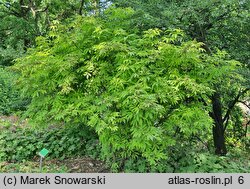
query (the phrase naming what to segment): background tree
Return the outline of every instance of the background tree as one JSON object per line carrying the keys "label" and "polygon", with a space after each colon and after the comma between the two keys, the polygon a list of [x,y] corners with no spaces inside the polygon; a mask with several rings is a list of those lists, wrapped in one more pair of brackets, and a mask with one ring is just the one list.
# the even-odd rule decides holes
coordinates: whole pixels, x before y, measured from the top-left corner
{"label": "background tree", "polygon": [[0,32],[0,65],[12,65],[12,60],[21,56],[26,52],[27,48],[34,47],[35,45],[35,38],[39,36],[43,36],[47,34],[54,22],[64,22],[68,19],[76,15],[80,15],[85,16],[90,14],[94,14],[102,11],[107,5],[107,1],[81,0],[83,1],[73,0],[69,1],[53,0],[0,0],[0,17],[1,21]]}
{"label": "background tree", "polygon": [[236,104],[241,98],[245,98],[246,94],[249,90],[250,81],[249,78],[249,42],[250,42],[248,33],[250,25],[249,18],[249,1],[228,0],[210,1],[211,0],[201,1],[197,0],[193,1],[184,0],[184,1],[175,0],[167,1],[156,0],[152,1],[144,1],[132,0],[126,1],[115,0],[114,3],[119,7],[124,7],[129,6],[140,12],[142,20],[135,19],[134,22],[139,24],[143,28],[153,27],[162,28],[179,28],[185,31],[190,39],[195,39],[198,41],[203,43],[203,47],[208,54],[214,54],[218,49],[227,51],[230,57],[240,61],[245,65],[238,70],[245,79],[240,81],[237,85],[243,85],[246,87],[225,87],[230,83],[234,83],[235,80],[230,78],[224,82],[220,83],[216,81],[210,82],[215,92],[210,98],[211,100],[212,109],[210,114],[214,121],[213,134],[214,132],[214,140],[217,154],[226,154],[225,138],[224,134]]}

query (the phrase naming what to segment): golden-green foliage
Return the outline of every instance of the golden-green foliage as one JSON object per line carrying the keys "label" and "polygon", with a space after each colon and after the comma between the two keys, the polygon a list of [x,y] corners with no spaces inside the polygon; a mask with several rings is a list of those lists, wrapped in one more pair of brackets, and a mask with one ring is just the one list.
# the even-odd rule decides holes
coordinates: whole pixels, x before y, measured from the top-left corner
{"label": "golden-green foliage", "polygon": [[[103,155],[107,158],[118,159],[135,158],[141,156],[145,158],[152,164],[159,160],[168,158],[166,149],[176,143],[175,133],[182,133],[187,138],[192,135],[205,135],[212,125],[212,121],[208,114],[209,106],[205,106],[203,101],[209,102],[208,96],[213,92],[208,83],[227,72],[226,65],[218,66],[205,61],[206,57],[202,52],[201,43],[194,41],[183,42],[183,34],[180,30],[164,31],[157,29],[150,29],[141,33],[136,32],[136,28],[127,28],[127,22],[135,13],[130,9],[113,9],[107,14],[105,20],[93,17],[77,18],[70,25],[54,25],[48,37],[38,37],[36,49],[30,49],[26,57],[17,60],[14,68],[20,72],[21,76],[18,82],[25,96],[33,98],[26,114],[38,122],[61,121],[72,124],[81,123],[94,128],[99,137],[102,144]],[[231,66],[231,62],[226,62],[227,65]],[[218,76],[220,69],[223,73]]]}

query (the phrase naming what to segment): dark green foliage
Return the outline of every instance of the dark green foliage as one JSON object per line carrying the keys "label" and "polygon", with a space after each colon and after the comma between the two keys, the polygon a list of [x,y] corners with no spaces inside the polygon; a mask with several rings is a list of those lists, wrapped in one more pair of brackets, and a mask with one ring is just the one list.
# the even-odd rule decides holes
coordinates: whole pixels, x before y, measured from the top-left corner
{"label": "dark green foliage", "polygon": [[249,1],[229,0],[192,0],[194,1],[186,0],[147,0],[143,1],[139,0],[129,0],[125,1],[121,0],[113,0],[117,7],[132,7],[142,15],[139,17],[135,18],[134,22],[138,24],[143,28],[150,28],[154,27],[163,28],[179,28],[185,31],[186,34],[192,39],[196,39],[201,42],[205,43],[207,50],[211,50],[214,52],[217,48],[225,50],[229,52],[231,56],[249,65],[248,45],[249,47],[249,37],[248,33],[250,25],[249,18],[249,9],[250,5]]}
{"label": "dark green foliage", "polygon": [[[176,145],[168,149],[169,153],[169,159],[160,161],[155,165],[151,165],[147,162],[145,158],[139,158],[135,160],[129,158],[123,162],[122,166],[119,167],[122,169],[115,169],[112,171],[129,172],[141,172],[139,173],[148,172],[160,172],[164,173],[168,172],[181,173],[250,173],[250,160],[249,151],[246,151],[244,149],[245,142],[241,142],[239,141],[235,143],[234,147],[230,148],[230,152],[225,156],[218,156],[211,153],[212,148],[212,144],[202,142],[196,139],[198,138],[194,136],[188,140],[183,141],[176,143]],[[180,135],[180,140],[182,138]],[[120,162],[116,162],[119,164]]]}
{"label": "dark green foliage", "polygon": [[1,21],[0,30],[0,65],[8,66],[13,64],[13,60],[18,57],[22,56],[26,49],[34,44],[34,40],[37,33],[35,26],[35,22],[33,18],[28,16],[30,16],[29,12],[25,11],[25,8],[21,8],[18,2],[9,1],[10,4],[9,8],[5,6],[6,1],[1,1],[0,6],[0,17]]}
{"label": "dark green foliage", "polygon": [[[228,130],[227,134],[229,138],[229,141],[231,137],[231,139],[240,140],[244,137],[246,133],[245,132],[245,128],[246,126],[242,123],[244,122],[243,113],[241,109],[237,106],[236,106],[231,117],[231,121],[228,126]],[[234,145],[233,143],[232,145]]]}
{"label": "dark green foliage", "polygon": [[166,163],[171,166],[176,173],[184,173],[188,172],[193,173],[211,173],[215,172],[228,173],[241,172],[245,172],[250,173],[250,166],[249,161],[250,159],[249,152],[245,150],[246,143],[242,141],[237,141],[235,140],[233,145],[228,147],[230,152],[224,156],[213,155],[213,147],[211,138],[207,140],[204,140],[204,137],[194,136],[184,142],[180,142],[178,143],[170,149],[171,156]]}
{"label": "dark green foliage", "polygon": [[55,158],[62,159],[74,156],[75,157],[84,155],[86,150],[86,144],[89,139],[89,137],[94,138],[94,134],[92,136],[88,130],[81,132],[76,128],[63,129],[59,128],[42,130],[36,130],[28,128],[17,128],[13,129],[5,129],[1,130],[0,139],[0,161],[16,161],[31,160],[36,157],[38,157],[38,153],[42,148],[46,148],[49,150],[48,159]]}
{"label": "dark green foliage", "polygon": [[[170,172],[179,173],[250,173],[250,167],[248,155],[247,153],[238,153],[237,156],[230,155],[225,157],[221,157],[214,155],[210,153],[193,151],[193,152],[184,153],[186,154],[182,158],[177,161],[174,160],[174,158],[167,161],[162,161],[158,163],[158,164],[154,166],[150,166],[145,159],[139,159],[135,161],[131,160],[127,160],[124,167],[123,171],[127,172],[140,173],[149,172],[172,173]],[[176,167],[171,167],[170,164],[175,164]]]}
{"label": "dark green foliage", "polygon": [[213,173],[217,172],[222,173],[249,173],[250,171],[249,157],[247,153],[242,152],[237,154],[237,156],[235,155],[221,156],[212,155],[214,154],[204,152],[204,153],[198,152],[200,153],[198,153],[194,151],[193,152],[185,154],[185,156],[179,160],[178,164],[179,168],[175,170],[175,172],[192,173]]}
{"label": "dark green foliage", "polygon": [[92,139],[88,140],[86,144],[85,153],[85,155],[94,159],[102,159],[101,151],[101,147],[102,147],[99,141],[96,137],[92,137]]}
{"label": "dark green foliage", "polygon": [[15,84],[17,78],[17,74],[13,73],[13,72],[8,70],[1,67],[0,68],[0,115],[8,115],[15,112],[22,110],[25,110],[25,108],[28,102],[28,100],[21,97],[19,90],[17,90],[14,84]]}
{"label": "dark green foliage", "polygon": [[56,22],[64,22],[71,17],[77,15],[86,15],[95,13],[98,14],[107,5],[104,1],[98,5],[94,3],[98,1],[89,0],[85,1],[84,0],[80,1],[76,0],[71,1],[51,0],[24,0],[20,1],[12,0],[0,0],[0,18],[1,22],[0,27],[0,65],[8,66],[13,64],[13,59],[20,57],[25,53],[28,48],[35,46],[35,38],[38,36],[42,36],[46,35],[52,25]]}

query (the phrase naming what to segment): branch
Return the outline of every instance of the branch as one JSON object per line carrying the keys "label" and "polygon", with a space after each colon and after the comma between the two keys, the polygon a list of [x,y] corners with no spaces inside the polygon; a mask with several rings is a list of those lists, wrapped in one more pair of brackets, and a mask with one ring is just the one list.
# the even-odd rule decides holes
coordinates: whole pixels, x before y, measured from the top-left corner
{"label": "branch", "polygon": [[249,109],[250,109],[250,104],[249,106],[246,102],[242,101],[237,101],[243,104]]}
{"label": "branch", "polygon": [[22,5],[20,6],[23,8],[30,9],[31,13],[32,13],[33,17],[36,17],[36,13],[40,12],[44,12],[47,11],[48,7],[47,5],[44,9],[34,9],[36,8],[31,5],[30,6]]}
{"label": "branch", "polygon": [[208,150],[209,152],[210,150],[210,148],[207,142],[204,142],[198,135],[194,135],[194,137],[196,137]]}
{"label": "branch", "polygon": [[21,5],[22,8],[29,8],[29,6]]}
{"label": "branch", "polygon": [[241,90],[232,102],[231,102],[225,115],[223,119],[223,124],[228,118],[229,120],[229,116],[236,103],[238,102],[240,97],[248,91],[250,90],[250,88],[248,88],[244,89],[242,92]]}
{"label": "branch", "polygon": [[225,127],[224,125],[223,131],[225,132],[226,129],[229,123],[229,115],[228,118],[226,120]]}

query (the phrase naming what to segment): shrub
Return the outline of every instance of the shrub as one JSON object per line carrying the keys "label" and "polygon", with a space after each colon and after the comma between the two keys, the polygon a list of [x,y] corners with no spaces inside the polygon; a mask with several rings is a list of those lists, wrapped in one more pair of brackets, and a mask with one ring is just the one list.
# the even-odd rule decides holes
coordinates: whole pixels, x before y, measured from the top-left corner
{"label": "shrub", "polygon": [[[102,145],[102,154],[115,163],[116,159],[136,158],[141,156],[146,158],[153,165],[159,160],[167,158],[166,149],[175,143],[174,134],[178,128],[188,136],[194,133],[206,132],[212,123],[207,110],[199,100],[198,96],[206,97],[211,91],[207,86],[202,84],[199,71],[204,70],[200,58],[201,44],[194,41],[181,42],[183,34],[180,30],[162,31],[158,29],[151,29],[140,35],[133,30],[127,31],[124,25],[119,25],[119,19],[127,21],[134,11],[118,10],[115,15],[109,12],[108,22],[91,17],[85,18],[79,18],[69,26],[56,26],[50,37],[39,37],[37,40],[38,48],[30,50],[26,57],[19,59],[14,68],[22,72],[19,82],[23,92],[33,100],[28,108],[27,115],[39,122],[44,122],[44,120],[62,121],[67,123],[74,122],[82,123],[94,129],[97,134]],[[111,24],[110,20],[114,20],[118,25]],[[116,17],[122,14],[122,18]]]}
{"label": "shrub", "polygon": [[28,102],[28,100],[23,98],[21,98],[19,90],[16,89],[15,84],[17,78],[17,74],[11,71],[6,68],[0,67],[0,115],[8,115],[13,113],[17,111],[24,110]]}
{"label": "shrub", "polygon": [[202,44],[195,41],[184,41],[184,35],[180,30],[162,31],[158,29],[151,29],[138,33],[136,28],[128,28],[127,23],[134,14],[132,9],[110,9],[103,19],[92,17],[77,18],[68,25],[55,25],[49,36],[37,38],[37,47],[29,51],[25,57],[18,59],[14,67],[22,73],[19,82],[22,90],[32,101],[28,108],[27,115],[39,122],[46,120],[70,123],[72,122],[81,123],[95,130],[99,137],[102,147],[102,154],[110,162],[124,161],[129,158],[136,160],[141,157],[146,159],[153,167],[157,162],[168,158],[168,149],[176,143],[176,134],[182,133],[185,138],[195,135],[202,135],[209,133],[213,123],[209,113],[211,109],[209,96],[213,93],[210,82],[223,80],[225,74],[231,73],[235,68],[236,61],[225,61],[222,55],[217,55],[209,57],[203,53]]}

